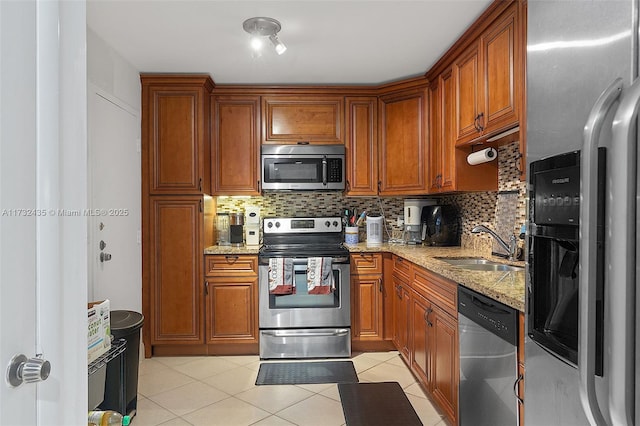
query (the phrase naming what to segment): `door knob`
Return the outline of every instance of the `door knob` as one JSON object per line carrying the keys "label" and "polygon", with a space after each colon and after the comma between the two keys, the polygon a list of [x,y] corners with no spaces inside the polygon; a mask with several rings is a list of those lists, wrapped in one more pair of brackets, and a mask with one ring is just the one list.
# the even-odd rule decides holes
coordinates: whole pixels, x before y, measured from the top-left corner
{"label": "door knob", "polygon": [[109,253],[101,252],[100,255],[100,262],[103,262],[110,261],[112,257],[113,256]]}
{"label": "door knob", "polygon": [[13,387],[17,387],[24,383],[32,383],[46,380],[49,376],[51,369],[50,362],[43,359],[39,355],[34,358],[27,358],[24,354],[20,354],[13,357],[7,369],[6,376],[6,380],[9,385]]}

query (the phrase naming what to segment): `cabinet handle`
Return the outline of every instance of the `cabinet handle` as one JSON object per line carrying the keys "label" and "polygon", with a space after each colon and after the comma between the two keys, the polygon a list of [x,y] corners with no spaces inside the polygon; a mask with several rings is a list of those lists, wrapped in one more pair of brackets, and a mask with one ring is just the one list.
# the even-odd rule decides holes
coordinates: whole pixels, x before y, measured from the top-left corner
{"label": "cabinet handle", "polygon": [[515,166],[519,173],[520,174],[524,173],[523,172],[523,171],[520,167],[521,161],[520,161],[523,156],[521,153],[518,153],[515,157]]}
{"label": "cabinet handle", "polygon": [[383,292],[383,281],[381,277],[379,279],[378,277],[379,286],[379,290],[382,294]]}
{"label": "cabinet handle", "polygon": [[260,191],[260,180],[257,180],[257,189],[259,193]]}
{"label": "cabinet handle", "polygon": [[202,191],[202,178],[199,178],[199,191]]}
{"label": "cabinet handle", "polygon": [[347,178],[346,183],[346,192],[350,192],[351,189],[350,182]]}
{"label": "cabinet handle", "polygon": [[225,259],[228,261],[236,262],[239,258],[239,256],[237,255],[225,255]]}
{"label": "cabinet handle", "polygon": [[433,326],[432,322],[429,320],[429,316],[432,311],[433,313],[433,309],[430,307],[425,311],[424,318],[428,326],[431,327]]}
{"label": "cabinet handle", "polygon": [[[479,113],[476,119],[477,119],[478,126],[477,124],[477,130],[480,132],[484,130],[484,113]],[[482,124],[481,122],[482,119]]]}
{"label": "cabinet handle", "polygon": [[396,285],[396,293],[398,297],[398,298],[402,299],[402,295],[401,290],[402,292],[402,286],[400,285]]}
{"label": "cabinet handle", "polygon": [[381,191],[381,181],[379,180],[377,184],[378,193],[382,192]]}
{"label": "cabinet handle", "polygon": [[516,397],[518,403],[522,405],[524,405],[524,400],[519,396],[518,389],[519,382],[523,380],[524,378],[522,374],[519,374],[518,378],[517,379],[514,383],[514,387],[513,388],[515,397]]}
{"label": "cabinet handle", "polygon": [[208,296],[209,292],[209,285],[208,281],[205,281],[205,296]]}
{"label": "cabinet handle", "polygon": [[199,201],[199,210],[201,214],[203,211],[203,202],[201,198]]}

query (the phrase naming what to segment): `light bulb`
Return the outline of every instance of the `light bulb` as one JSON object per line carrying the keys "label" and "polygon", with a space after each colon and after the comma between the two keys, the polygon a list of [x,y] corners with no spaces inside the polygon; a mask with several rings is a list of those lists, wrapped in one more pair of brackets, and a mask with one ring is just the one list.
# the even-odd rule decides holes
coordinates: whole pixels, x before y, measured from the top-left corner
{"label": "light bulb", "polygon": [[272,43],[273,44],[278,55],[282,55],[287,49],[287,48],[278,38],[275,34],[269,36],[269,38]]}
{"label": "light bulb", "polygon": [[251,38],[251,46],[254,50],[258,51],[262,48],[263,42],[261,38],[256,36]]}

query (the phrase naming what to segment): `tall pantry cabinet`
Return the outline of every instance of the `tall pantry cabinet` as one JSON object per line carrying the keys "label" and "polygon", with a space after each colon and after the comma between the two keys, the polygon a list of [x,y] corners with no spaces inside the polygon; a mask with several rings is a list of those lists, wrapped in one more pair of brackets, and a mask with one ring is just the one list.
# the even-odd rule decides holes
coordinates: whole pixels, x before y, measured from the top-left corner
{"label": "tall pantry cabinet", "polygon": [[142,224],[143,314],[145,318],[143,336],[146,357],[168,353],[190,353],[190,345],[202,344],[204,340],[203,307],[203,251],[213,240],[212,218],[207,217],[215,208],[210,193],[210,157],[209,100],[213,85],[211,78],[205,75],[176,75],[142,74],[141,78],[142,88]]}

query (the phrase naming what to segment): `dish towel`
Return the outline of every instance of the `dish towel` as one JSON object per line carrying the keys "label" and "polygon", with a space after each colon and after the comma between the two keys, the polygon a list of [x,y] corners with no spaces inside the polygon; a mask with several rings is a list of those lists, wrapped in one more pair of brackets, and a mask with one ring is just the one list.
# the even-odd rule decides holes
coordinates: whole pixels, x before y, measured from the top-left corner
{"label": "dish towel", "polygon": [[294,294],[295,292],[295,286],[293,278],[293,258],[269,258],[269,272],[268,276],[269,280],[269,293],[277,295]]}
{"label": "dish towel", "polygon": [[307,274],[307,288],[309,294],[330,294],[335,288],[332,266],[332,257],[308,257]]}

